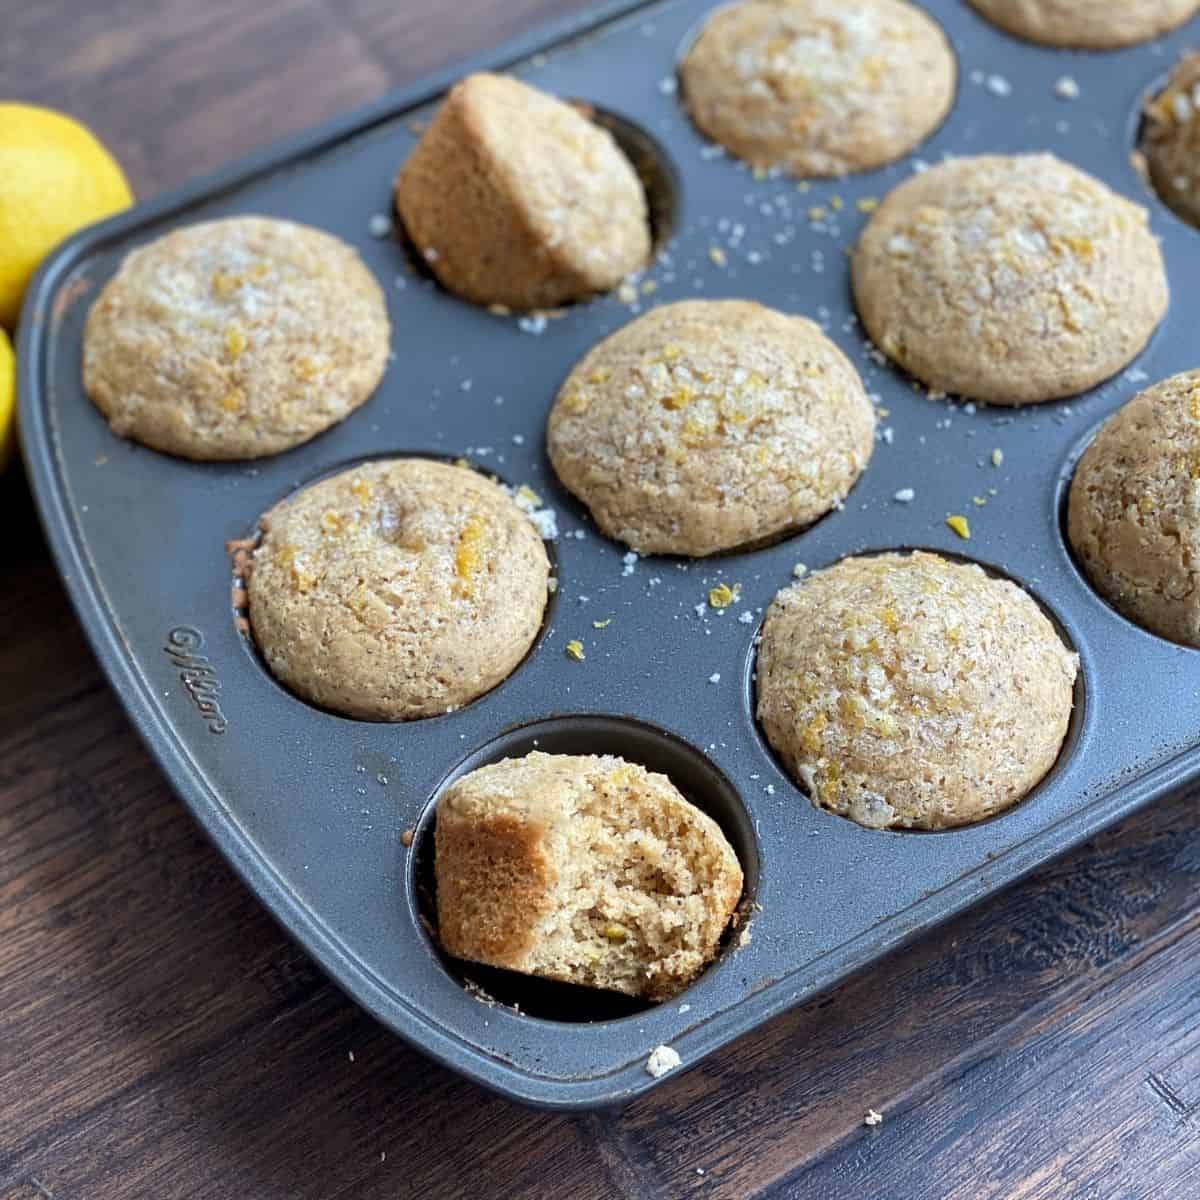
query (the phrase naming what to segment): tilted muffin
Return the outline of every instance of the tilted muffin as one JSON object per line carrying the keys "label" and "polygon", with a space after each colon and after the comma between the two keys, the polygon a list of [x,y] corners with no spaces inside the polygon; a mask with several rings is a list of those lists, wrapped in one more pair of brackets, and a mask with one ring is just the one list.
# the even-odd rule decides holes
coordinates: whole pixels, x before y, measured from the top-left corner
{"label": "tilted muffin", "polygon": [[1200,227],[1200,54],[1193,53],[1185,56],[1173,71],[1167,87],[1146,107],[1140,142],[1141,155],[1149,178],[1160,198],[1180,217],[1194,226]]}
{"label": "tilted muffin", "polygon": [[1043,778],[1057,759],[1068,728],[1078,661],[1036,603],[1016,584],[989,577],[981,568],[921,552],[848,558],[778,593],[767,614],[757,664],[758,716],[769,741],[817,805],[871,828],[941,829],[968,824],[1003,811],[1019,801]]}
{"label": "tilted muffin", "polygon": [[390,329],[383,292],[354,250],[333,236],[293,222],[263,217],[238,217],[184,226],[127,255],[115,277],[104,287],[88,315],[83,342],[84,388],[117,433],[167,453],[200,460],[255,458],[280,452],[306,441],[346,417],[372,394],[383,374],[389,353]]}
{"label": "tilted muffin", "polygon": [[929,16],[905,0],[867,0],[851,5],[839,0],[747,0],[715,11],[680,67],[686,105],[698,128],[740,158],[764,169],[780,165],[796,176],[831,176],[873,168],[903,156],[937,129],[953,105],[957,71],[955,57],[942,30]]}
{"label": "tilted muffin", "polygon": [[1000,28],[1019,37],[1045,45],[1089,49],[1106,49],[1127,46],[1148,40],[1177,27],[1194,15],[1200,7],[1196,0],[969,0],[973,7]]}
{"label": "tilted muffin", "polygon": [[1047,154],[961,158],[941,163],[897,186],[874,214],[853,254],[853,287],[859,313],[870,336],[883,351],[929,387],[995,404],[1018,405],[1066,397],[1095,386],[1121,370],[1141,351],[1167,310],[1168,290],[1163,260],[1145,211],[1085,173]]}
{"label": "tilted muffin", "polygon": [[651,310],[598,344],[571,370],[548,417],[547,448],[561,482],[587,504],[601,529],[640,552],[703,556],[772,538],[807,524],[841,502],[859,476],[874,449],[874,412],[855,368],[814,323],[748,301],[683,301]]}
{"label": "tilted muffin", "polygon": [[251,630],[269,668],[278,679],[309,702],[366,720],[406,720],[451,711],[496,686],[518,665],[539,632],[547,597],[548,560],[542,541],[526,516],[500,487],[469,469],[421,459],[368,461],[300,490],[261,518],[262,539],[252,558],[247,585]]}
{"label": "tilted muffin", "polygon": [[1070,542],[1095,587],[1122,613],[1155,634],[1200,648],[1200,370],[1177,375],[1142,392],[1106,421],[1076,467],[1069,496],[1068,529]]}
{"label": "tilted muffin", "polygon": [[647,200],[636,172],[611,135],[571,106],[513,78],[477,73],[455,85],[398,175],[395,192],[398,211],[415,246],[444,287],[473,302],[525,309],[554,306],[609,289],[646,264],[651,248]]}
{"label": "tilted muffin", "polygon": [[532,975],[661,1000],[680,992],[710,963],[742,893],[743,875],[737,858],[716,822],[685,800],[668,778],[616,757],[533,754],[481,767],[454,783],[437,802],[435,865],[439,938],[450,955]]}

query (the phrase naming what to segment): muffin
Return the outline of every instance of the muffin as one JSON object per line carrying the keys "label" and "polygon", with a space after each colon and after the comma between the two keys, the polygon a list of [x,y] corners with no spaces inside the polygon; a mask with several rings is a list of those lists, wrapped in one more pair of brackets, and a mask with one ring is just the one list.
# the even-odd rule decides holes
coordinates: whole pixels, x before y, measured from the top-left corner
{"label": "muffin", "polygon": [[116,433],[173,455],[200,460],[248,459],[274,454],[304,442],[345,418],[371,395],[382,377],[389,353],[390,329],[383,292],[353,249],[333,236],[293,222],[263,217],[239,217],[184,226],[129,254],[89,311],[83,340],[83,378],[86,391]]}
{"label": "muffin", "polygon": [[712,959],[741,895],[743,878],[738,859],[717,824],[685,799],[667,777],[614,757],[533,754],[481,767],[455,782],[438,801],[434,845],[440,942],[452,956],[537,976],[661,1001],[688,986]]}
{"label": "muffin", "polygon": [[1127,366],[1144,347],[1167,310],[1168,292],[1164,263],[1145,211],[1088,175],[1048,154],[951,159],[907,180],[891,193],[872,217],[852,257],[853,290],[860,315],[871,338],[890,357],[932,389],[995,404],[1020,405],[1070,396],[1099,384]]}
{"label": "muffin", "polygon": [[1095,588],[1127,617],[1157,635],[1200,649],[1200,370],[1177,375],[1142,392],[1107,420],[1077,466],[1069,493],[1068,530],[1070,543]]}
{"label": "muffin", "polygon": [[873,829],[897,828],[935,830],[970,824],[1003,811],[1020,801],[1049,771],[1059,755],[1070,721],[1078,661],[1034,600],[1014,583],[993,578],[978,567],[919,552],[848,558],[778,593],[765,619],[757,666],[758,717],[769,742],[816,805]]}
{"label": "muffin", "polygon": [[552,307],[610,289],[648,262],[651,246],[647,199],[637,174],[610,134],[569,105],[515,79],[477,73],[455,85],[399,173],[395,189],[396,206],[410,239],[440,282],[449,290],[472,302],[518,309]]}
{"label": "muffin", "polygon": [[483,694],[507,677],[527,653],[540,628],[548,594],[549,563],[543,542],[526,516],[500,487],[469,469],[421,459],[394,459],[362,463],[301,490],[272,509],[261,519],[262,539],[251,560],[247,589],[251,631],[269,669],[284,685],[315,705],[364,720],[399,721],[449,712]]}
{"label": "muffin", "polygon": [[701,131],[740,158],[759,168],[783,167],[795,176],[834,176],[881,166],[905,155],[940,126],[954,102],[957,70],[954,54],[940,27],[925,13],[905,0],[864,0],[851,6],[839,0],[749,0],[716,10],[682,63],[680,72],[687,109]]}
{"label": "muffin", "polygon": [[969,0],[975,9],[1003,30],[1030,41],[1052,46],[1088,49],[1106,49],[1124,47],[1148,40],[1177,27],[1194,15],[1200,7],[1196,0],[1030,0]]}
{"label": "muffin", "polygon": [[748,301],[683,301],[652,310],[598,344],[571,370],[549,415],[546,447],[560,480],[589,507],[600,529],[639,552],[703,556],[764,541],[806,525],[842,501],[868,462],[874,446],[874,412],[855,368],[814,323]]}
{"label": "muffin", "polygon": [[1147,105],[1140,140],[1141,160],[1152,184],[1161,199],[1181,218],[1194,226],[1200,227],[1200,54],[1193,53],[1185,56],[1175,68],[1164,91]]}

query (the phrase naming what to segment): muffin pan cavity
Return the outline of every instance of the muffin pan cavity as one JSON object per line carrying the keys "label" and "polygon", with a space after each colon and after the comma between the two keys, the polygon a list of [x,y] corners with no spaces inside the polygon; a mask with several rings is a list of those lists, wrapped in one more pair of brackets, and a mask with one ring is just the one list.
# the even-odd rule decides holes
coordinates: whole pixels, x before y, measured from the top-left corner
{"label": "muffin pan cavity", "polygon": [[1195,85],[1200,79],[1200,67],[1192,46],[1169,62],[1165,71],[1162,63],[1148,86],[1144,87],[1129,118],[1131,150],[1130,159],[1144,186],[1144,195],[1149,203],[1162,206],[1172,217],[1194,229],[1200,226],[1200,213],[1195,200],[1200,181],[1193,173],[1198,156],[1193,149],[1193,141],[1200,126],[1193,127],[1193,121],[1200,116],[1200,105],[1196,104]]}
{"label": "muffin pan cavity", "polygon": [[657,256],[667,247],[676,229],[679,216],[682,182],[681,175],[662,143],[642,126],[617,111],[582,101],[577,101],[595,123],[608,130],[633,166],[642,184],[647,199],[653,256]]}
{"label": "muffin pan cavity", "polygon": [[718,957],[691,987],[666,1004],[687,1003],[689,993],[722,967],[722,961],[737,943],[741,929],[750,920],[759,877],[759,846],[751,819],[734,785],[700,750],[664,730],[627,718],[584,714],[533,722],[501,734],[463,759],[439,785],[414,830],[408,875],[409,901],[443,968],[482,1003],[497,1002],[520,1014],[552,1021],[580,1023],[619,1019],[656,1007],[648,1002],[620,994],[530,977],[518,973],[448,958],[438,946],[434,854],[437,800],[455,781],[481,766],[537,751],[566,755],[614,755],[668,777],[688,801],[715,820],[739,858],[745,881],[734,923],[725,932]]}
{"label": "muffin pan cavity", "polygon": [[[79,234],[48,262],[28,295],[19,348],[22,440],[30,479],[64,580],[114,690],[190,811],[264,903],[346,992],[388,1027],[452,1068],[506,1095],[549,1107],[582,1109],[623,1101],[656,1085],[645,1064],[657,1045],[674,1047],[686,1067],[1200,774],[1200,680],[1197,655],[1115,618],[1072,563],[1058,520],[1073,457],[1104,419],[1149,384],[1197,366],[1191,317],[1200,307],[1200,239],[1143,190],[1130,160],[1131,120],[1147,84],[1181,57],[1200,25],[1127,50],[1091,56],[1033,48],[992,27],[960,0],[927,0],[961,66],[955,108],[914,157],[843,179],[807,183],[750,169],[715,149],[693,127],[677,96],[676,52],[714,6],[703,0],[614,0],[314,133]],[[869,829],[815,808],[767,749],[754,717],[754,638],[773,596],[798,575],[884,545],[967,557],[1019,583],[1051,616],[1082,660],[1073,718],[1060,759],[1031,794],[1000,817],[922,838]],[[538,495],[557,584],[533,649],[498,687],[448,715],[393,723],[340,718],[297,699],[266,672],[240,618],[226,544],[252,538],[258,517],[296,489],[365,459],[415,454],[458,461]],[[568,372],[599,341],[655,305],[694,299],[749,299],[817,322],[859,372],[878,418],[873,457],[840,508],[783,540],[704,559],[640,557],[603,535],[554,475],[543,442],[547,415]],[[433,802],[451,779],[477,764],[533,748],[614,752],[663,773],[721,824],[743,863],[750,910],[713,965],[679,997],[649,1007],[491,976],[442,957],[427,927]],[[944,155],[1051,153],[1147,205],[1173,291],[1165,320],[1140,356],[1114,379],[1081,396],[1014,411],[928,395],[866,342],[851,303],[847,258],[886,193]],[[202,463],[173,459],[115,436],[83,391],[79,365],[88,308],[130,249],[191,222],[243,214],[283,217],[323,229],[352,245],[387,294],[392,357],[372,399],[314,440],[263,461]],[[655,211],[657,258],[610,293],[551,312],[501,315],[453,296],[410,265],[390,219],[394,178],[450,85],[479,70],[512,73],[554,96],[586,99],[639,166]],[[494,1006],[463,986],[468,978],[496,998]]]}

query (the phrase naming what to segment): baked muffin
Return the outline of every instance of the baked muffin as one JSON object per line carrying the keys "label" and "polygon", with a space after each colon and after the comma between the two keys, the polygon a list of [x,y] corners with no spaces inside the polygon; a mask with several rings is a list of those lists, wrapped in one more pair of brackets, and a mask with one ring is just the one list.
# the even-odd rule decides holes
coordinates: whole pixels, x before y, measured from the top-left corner
{"label": "baked muffin", "polygon": [[466,468],[420,459],[368,461],[302,489],[275,507],[261,519],[262,539],[252,557],[247,584],[250,628],[269,669],[287,687],[314,704],[364,720],[399,721],[449,712],[485,693],[508,676],[530,648],[540,628],[547,599],[549,566],[543,542],[526,516],[499,486]]}
{"label": "baked muffin", "polygon": [[905,0],[864,0],[852,5],[839,0],[746,0],[714,12],[679,69],[687,108],[699,129],[738,157],[760,168],[783,167],[796,176],[833,176],[877,167],[904,156],[943,122],[954,101],[957,70],[954,54],[942,30],[927,14]]}
{"label": "baked muffin", "polygon": [[83,342],[84,388],[117,434],[174,455],[201,460],[244,459],[274,454],[304,442],[346,417],[372,394],[383,374],[389,353],[390,329],[383,292],[353,249],[333,236],[293,222],[263,217],[239,217],[187,225],[130,253],[101,292],[88,315]]}
{"label": "baked muffin", "polygon": [[869,828],[942,829],[965,825],[999,813],[1021,800],[1055,764],[1069,726],[1078,661],[1036,603],[1016,584],[989,577],[981,568],[919,552],[848,558],[778,593],[765,619],[757,666],[758,716],[768,740],[816,804]]}
{"label": "baked muffin", "polygon": [[521,309],[552,307],[607,290],[647,263],[651,247],[647,199],[635,170],[610,134],[571,106],[513,78],[476,73],[454,86],[397,177],[395,192],[397,209],[412,242],[445,288],[475,303]]}
{"label": "baked muffin", "polygon": [[438,801],[434,852],[440,939],[447,952],[457,957],[551,979],[661,1000],[679,993],[710,963],[742,893],[743,876],[737,857],[715,822],[684,799],[668,778],[616,757],[533,754],[481,767],[454,783]]}
{"label": "baked muffin", "polygon": [[1096,179],[1048,154],[954,158],[911,178],[892,191],[872,217],[852,257],[853,288],[860,315],[871,338],[888,355],[930,388],[996,404],[1019,405],[1066,397],[1095,386],[1127,366],[1144,347],[1167,310],[1168,292],[1164,263],[1144,209],[1119,196]]}
{"label": "baked muffin", "polygon": [[1200,6],[1195,0],[1044,0],[969,0],[973,7],[1001,29],[1027,40],[1053,46],[1089,49],[1119,48],[1148,40],[1177,27],[1194,15]]}
{"label": "baked muffin", "polygon": [[1200,649],[1200,370],[1177,375],[1142,392],[1106,421],[1076,468],[1069,495],[1068,528],[1070,543],[1093,584],[1122,614],[1156,634]]}
{"label": "baked muffin", "polygon": [[865,467],[874,446],[874,413],[855,368],[814,323],[749,301],[683,301],[653,309],[598,344],[576,365],[561,388],[549,418],[546,447],[562,483],[588,505],[601,530],[644,554],[708,555],[777,537],[811,522],[842,501]]}
{"label": "baked muffin", "polygon": [[1180,217],[1194,226],[1200,227],[1200,54],[1193,53],[1185,56],[1172,73],[1167,87],[1146,108],[1140,142],[1141,155],[1150,181],[1161,199]]}

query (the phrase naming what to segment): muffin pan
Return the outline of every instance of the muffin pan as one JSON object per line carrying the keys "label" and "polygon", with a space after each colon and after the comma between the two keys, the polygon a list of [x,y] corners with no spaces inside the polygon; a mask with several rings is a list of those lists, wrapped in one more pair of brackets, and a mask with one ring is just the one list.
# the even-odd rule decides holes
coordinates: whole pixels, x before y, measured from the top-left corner
{"label": "muffin pan", "polygon": [[[646,1057],[665,1042],[689,1065],[1200,773],[1200,654],[1144,633],[1099,600],[1070,557],[1060,519],[1073,464],[1101,421],[1147,383],[1197,365],[1191,327],[1200,302],[1200,234],[1179,222],[1143,184],[1130,161],[1141,104],[1198,26],[1134,50],[1089,55],[1042,49],[1006,37],[957,0],[928,2],[960,56],[959,98],[946,124],[911,158],[877,172],[800,188],[789,177],[760,178],[709,146],[692,128],[676,96],[675,64],[710,3],[609,4],[76,236],[44,266],[26,302],[19,349],[22,437],[29,473],[62,575],[112,686],[182,799],[261,900],[346,991],[381,1021],[445,1064],[515,1099],[574,1110],[625,1100],[653,1086]],[[968,829],[931,834],[868,831],[815,808],[779,767],[753,719],[754,640],[766,605],[800,562],[814,569],[852,553],[913,547],[960,554],[1021,582],[1044,605],[1082,657],[1076,713],[1059,765],[1009,813]],[[534,649],[508,680],[460,712],[403,725],[360,723],[310,707],[272,680],[239,626],[226,543],[253,536],[257,516],[294,488],[353,462],[387,453],[462,457],[513,485],[529,484],[554,511],[559,535],[551,547],[559,584]],[[582,352],[649,304],[696,296],[752,298],[818,319],[857,365],[881,409],[879,446],[843,510],[772,546],[704,561],[628,557],[556,482],[543,453],[543,424],[559,383]],[[1174,293],[1166,323],[1131,370],[1072,401],[1011,412],[931,400],[867,347],[852,316],[845,256],[866,219],[857,206],[944,154],[1050,149],[1150,207]],[[533,748],[614,752],[663,770],[724,826],[747,871],[747,916],[714,965],[678,999],[653,1008],[444,961],[428,933],[432,804],[445,782],[478,763]],[[203,464],[176,460],[114,437],[80,388],[80,338],[88,306],[127,250],[185,222],[252,211],[310,222],[355,244],[389,293],[394,356],[377,395],[343,423],[299,449],[254,463]],[[398,236],[375,237],[391,210],[391,180],[441,93],[460,74],[485,67],[511,71],[552,92],[594,103],[656,160],[664,254],[634,286],[549,317],[498,316],[454,299],[413,267]],[[706,599],[717,583],[740,584],[739,600],[719,612]],[[973,536],[964,542],[944,523],[950,513],[968,516]],[[584,642],[583,662],[564,652],[572,639]]]}

